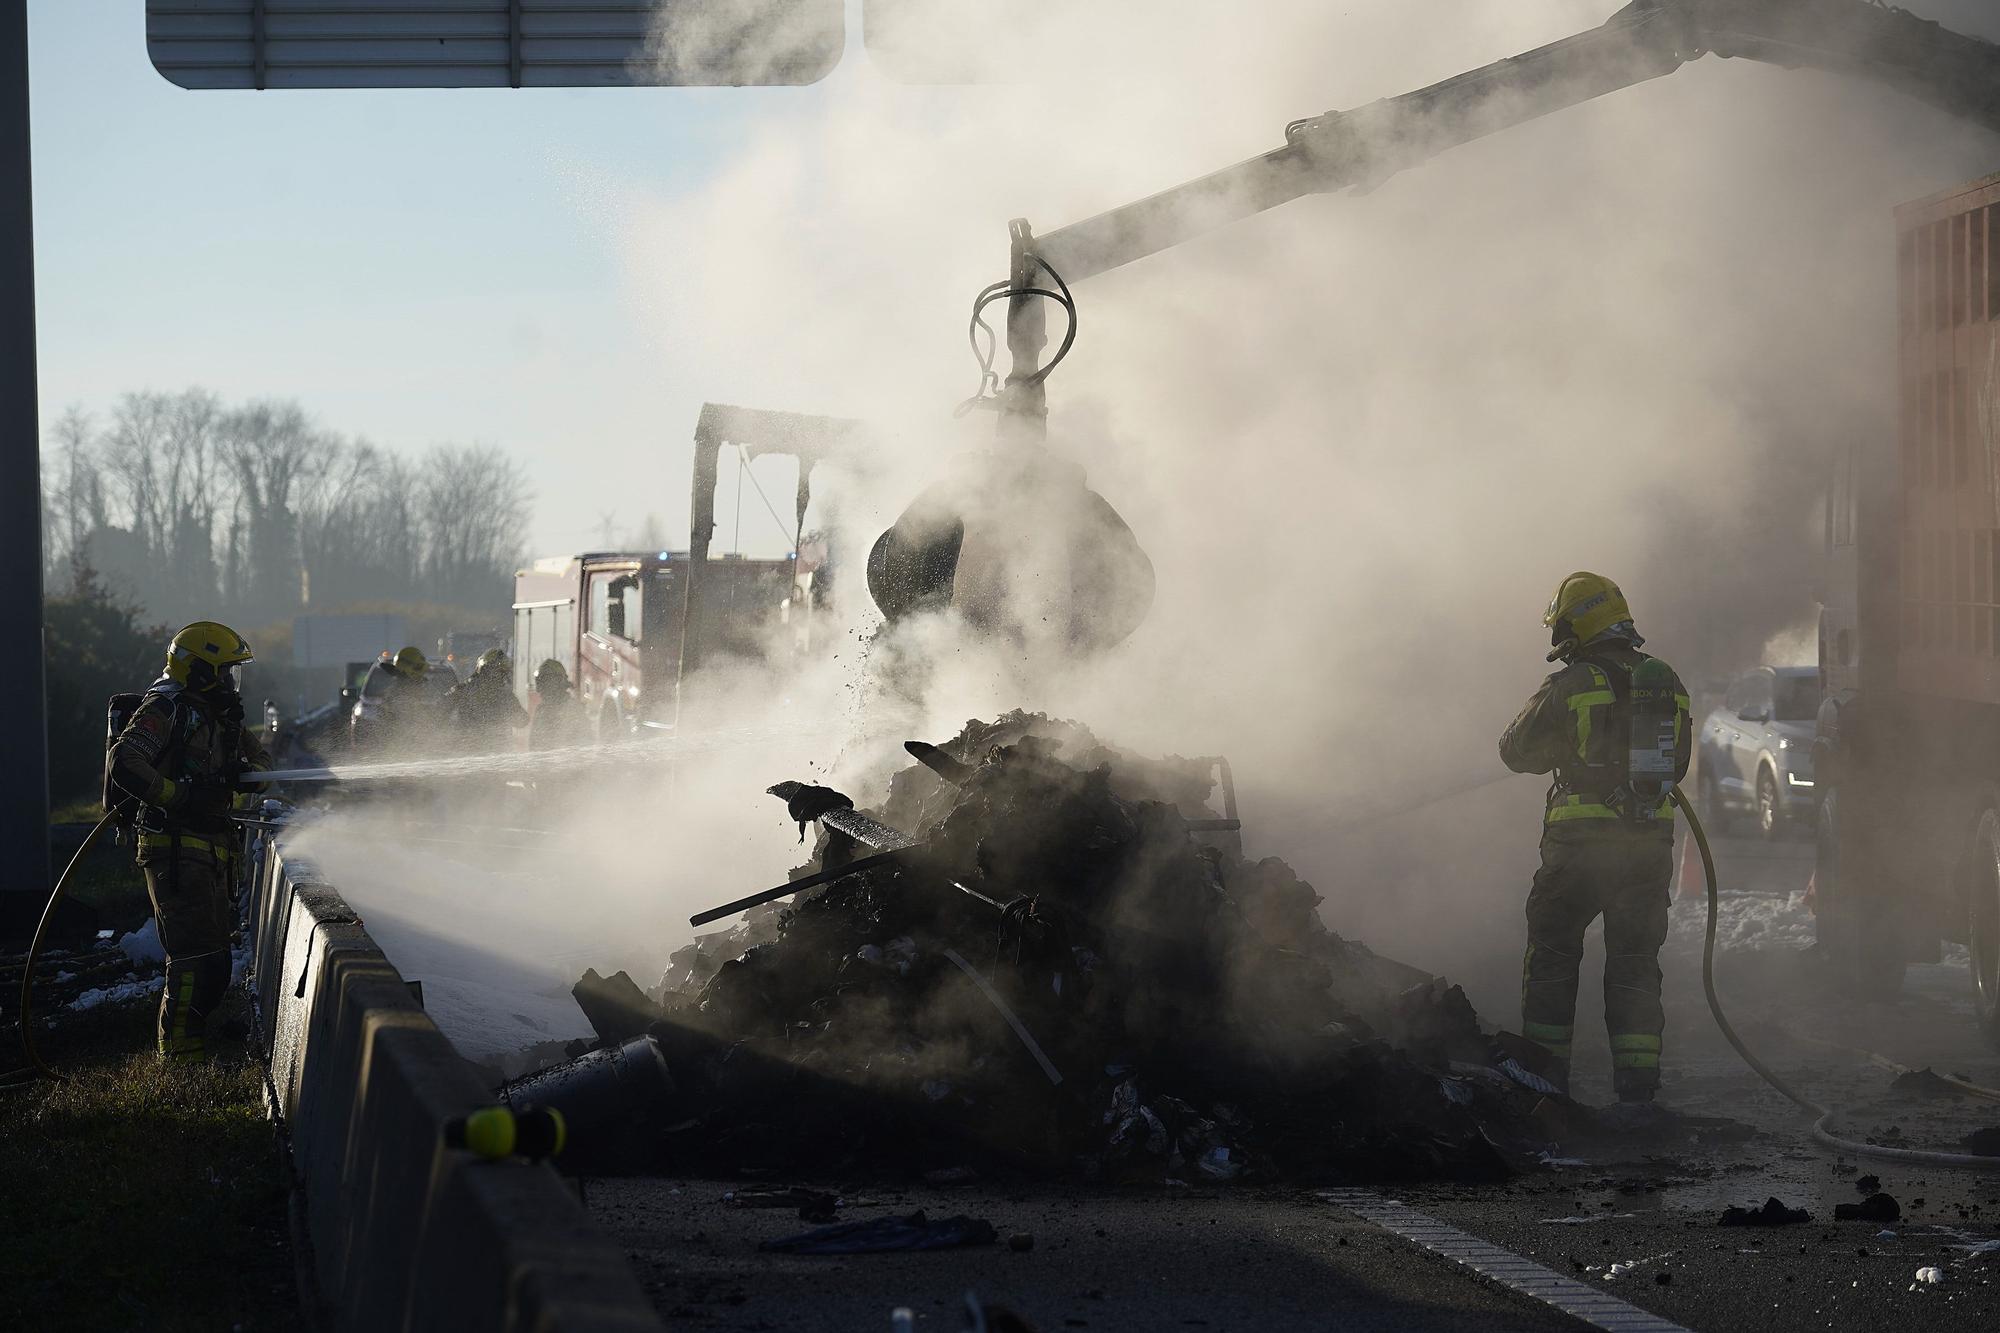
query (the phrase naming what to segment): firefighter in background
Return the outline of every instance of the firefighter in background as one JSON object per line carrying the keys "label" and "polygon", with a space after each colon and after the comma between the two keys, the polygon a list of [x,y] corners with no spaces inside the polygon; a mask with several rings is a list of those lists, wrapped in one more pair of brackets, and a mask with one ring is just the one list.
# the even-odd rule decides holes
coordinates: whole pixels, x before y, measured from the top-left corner
{"label": "firefighter in background", "polygon": [[528,715],[514,695],[511,677],[512,665],[504,649],[494,648],[480,654],[471,677],[451,689],[445,699],[445,711],[459,749],[468,753],[489,753],[512,749],[512,733],[529,722]]}
{"label": "firefighter in background", "polygon": [[149,688],[110,752],[111,778],[119,790],[138,801],[136,861],[144,873],[166,959],[165,982],[158,1019],[158,1050],[163,1059],[193,1060],[206,1056],[204,1026],[225,993],[230,977],[231,891],[238,841],[229,815],[240,797],[235,788],[241,773],[269,768],[264,752],[246,727],[236,672],[253,658],[249,645],[233,630],[208,620],[182,628],[169,643],[165,671]]}
{"label": "firefighter in background", "polygon": [[537,703],[529,725],[529,749],[535,751],[565,748],[583,741],[580,729],[581,711],[576,701],[565,669],[560,661],[552,658],[543,661],[537,669],[534,681]]}
{"label": "firefighter in background", "polygon": [[[1666,801],[1635,794],[1630,779],[1632,679],[1647,657],[1623,594],[1608,578],[1582,571],[1562,580],[1543,618],[1562,669],[1549,676],[1500,738],[1500,759],[1515,772],[1552,775],[1541,842],[1542,861],[1527,902],[1528,942],[1523,964],[1523,1034],[1548,1052],[1561,1072],[1558,1082],[1566,1091],[1584,931],[1600,913],[1605,919],[1604,995],[1616,1090],[1620,1102],[1650,1102],[1657,1091],[1664,1019],[1658,954],[1667,932],[1672,856],[1673,813]],[[1659,673],[1672,684],[1672,782],[1684,779],[1691,755],[1688,696],[1669,668]]]}
{"label": "firefighter in background", "polygon": [[405,646],[389,661],[387,687],[379,699],[376,715],[358,738],[358,747],[389,757],[405,758],[428,753],[435,742],[441,715],[441,702],[434,692],[429,679],[429,662],[416,646]]}

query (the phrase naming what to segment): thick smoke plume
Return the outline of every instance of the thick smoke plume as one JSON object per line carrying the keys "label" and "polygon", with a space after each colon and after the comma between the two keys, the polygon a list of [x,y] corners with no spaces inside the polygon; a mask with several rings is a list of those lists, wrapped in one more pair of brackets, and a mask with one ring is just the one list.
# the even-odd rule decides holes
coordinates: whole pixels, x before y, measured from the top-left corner
{"label": "thick smoke plume", "polygon": [[[799,743],[791,754],[719,759],[631,814],[597,813],[593,836],[615,841],[642,822],[672,848],[621,877],[584,877],[574,894],[647,902],[650,924],[748,889],[784,858],[778,816],[755,793],[810,758],[832,767],[823,781],[879,782],[881,744],[1019,705],[1083,719],[1104,738],[1145,752],[1225,753],[1235,762],[1251,850],[1283,854],[1326,893],[1337,928],[1426,967],[1465,974],[1479,1006],[1500,1016],[1537,832],[1540,787],[1530,779],[1430,807],[1429,798],[1499,772],[1492,741],[1545,670],[1539,613],[1561,575],[1592,567],[1623,584],[1652,647],[1698,685],[1754,662],[1813,618],[1821,483],[1835,450],[1877,446],[1893,432],[1893,205],[2000,166],[2000,139],[1856,80],[1708,58],[1667,77],[1469,144],[1359,192],[1308,198],[1082,284],[1077,350],[1049,381],[1051,448],[1081,463],[1149,550],[1159,581],[1149,620],[1116,651],[1056,670],[1030,670],[937,628],[921,697],[863,685],[861,641],[828,670],[870,742]],[[1611,2],[1229,4],[1049,6],[1009,48],[1035,53],[1014,83],[967,87],[900,86],[853,53],[827,82],[766,114],[718,178],[693,194],[614,188],[609,211],[663,351],[699,398],[862,417],[880,426],[889,460],[873,492],[845,497],[851,612],[865,544],[956,454],[992,445],[992,418],[950,412],[975,387],[964,317],[973,291],[1005,275],[1007,219],[1026,216],[1041,233],[1277,146],[1287,121],[1398,94],[1602,22]],[[2000,38],[1986,6],[1937,0],[1924,10],[1959,30]],[[711,820],[680,821],[691,790]]]}

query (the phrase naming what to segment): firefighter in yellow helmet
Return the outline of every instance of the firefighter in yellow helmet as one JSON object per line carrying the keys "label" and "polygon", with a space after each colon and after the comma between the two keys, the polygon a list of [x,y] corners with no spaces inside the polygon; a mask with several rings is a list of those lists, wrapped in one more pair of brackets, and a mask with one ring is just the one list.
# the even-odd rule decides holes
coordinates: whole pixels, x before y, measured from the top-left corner
{"label": "firefighter in yellow helmet", "polygon": [[467,753],[489,753],[513,749],[513,732],[529,723],[529,717],[513,693],[512,663],[503,649],[492,648],[479,655],[472,676],[449,691],[444,706],[459,749]]}
{"label": "firefighter in yellow helmet", "polygon": [[[1566,1090],[1584,933],[1598,915],[1605,917],[1605,1007],[1617,1096],[1621,1102],[1650,1102],[1658,1090],[1663,1018],[1658,952],[1666,937],[1672,866],[1672,809],[1664,800],[1635,790],[1629,765],[1633,742],[1633,674],[1648,661],[1623,593],[1604,576],[1581,571],[1562,580],[1544,616],[1553,646],[1548,658],[1563,663],[1538,689],[1499,740],[1500,759],[1514,772],[1552,774],[1541,841],[1541,862],[1526,907],[1528,934],[1522,981],[1524,1035],[1547,1050]],[[1642,674],[1647,683],[1658,677],[1661,706],[1671,694],[1672,782],[1684,780],[1691,754],[1688,697],[1677,676],[1661,662]]]}
{"label": "firefighter in yellow helmet", "polygon": [[530,750],[559,749],[582,742],[580,707],[574,697],[566,669],[558,659],[550,658],[541,663],[534,678],[535,707],[531,715],[528,744]]}
{"label": "firefighter in yellow helmet", "polygon": [[412,757],[427,752],[435,743],[443,712],[443,699],[430,682],[430,664],[419,648],[408,644],[392,656],[385,652],[374,667],[366,693],[351,715],[350,742],[355,751],[380,758]]}
{"label": "firefighter in yellow helmet", "polygon": [[136,802],[137,862],[144,872],[166,961],[165,986],[159,1013],[158,1048],[163,1059],[200,1059],[206,1054],[204,1025],[226,991],[230,975],[231,887],[238,842],[230,817],[242,773],[269,768],[265,753],[245,726],[237,669],[253,660],[250,647],[237,632],[213,621],[199,621],[180,630],[169,643],[164,674],[151,685],[107,756],[115,788]]}

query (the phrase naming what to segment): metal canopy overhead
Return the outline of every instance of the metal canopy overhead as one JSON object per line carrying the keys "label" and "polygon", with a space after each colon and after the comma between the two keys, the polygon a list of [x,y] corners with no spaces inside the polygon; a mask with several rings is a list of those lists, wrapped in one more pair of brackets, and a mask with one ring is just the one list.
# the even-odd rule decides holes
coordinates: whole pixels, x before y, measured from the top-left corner
{"label": "metal canopy overhead", "polygon": [[803,85],[822,79],[840,59],[845,44],[843,0],[383,0],[147,0],[147,45],[152,64],[168,80],[187,89],[463,88]]}

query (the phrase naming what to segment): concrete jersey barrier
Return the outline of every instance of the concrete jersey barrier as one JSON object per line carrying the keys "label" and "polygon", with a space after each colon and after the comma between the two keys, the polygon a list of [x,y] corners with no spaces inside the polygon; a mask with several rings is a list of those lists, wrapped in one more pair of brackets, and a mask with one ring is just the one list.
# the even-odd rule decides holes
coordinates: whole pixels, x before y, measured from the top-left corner
{"label": "concrete jersey barrier", "polygon": [[318,1283],[335,1327],[355,1330],[446,1329],[565,1331],[658,1329],[662,1326],[619,1251],[591,1223],[574,1193],[551,1167],[518,1161],[490,1162],[443,1145],[444,1122],[495,1100],[476,1069],[454,1050],[349,907],[309,864],[264,838],[253,849],[249,877],[252,978],[279,1117],[289,1131]]}

